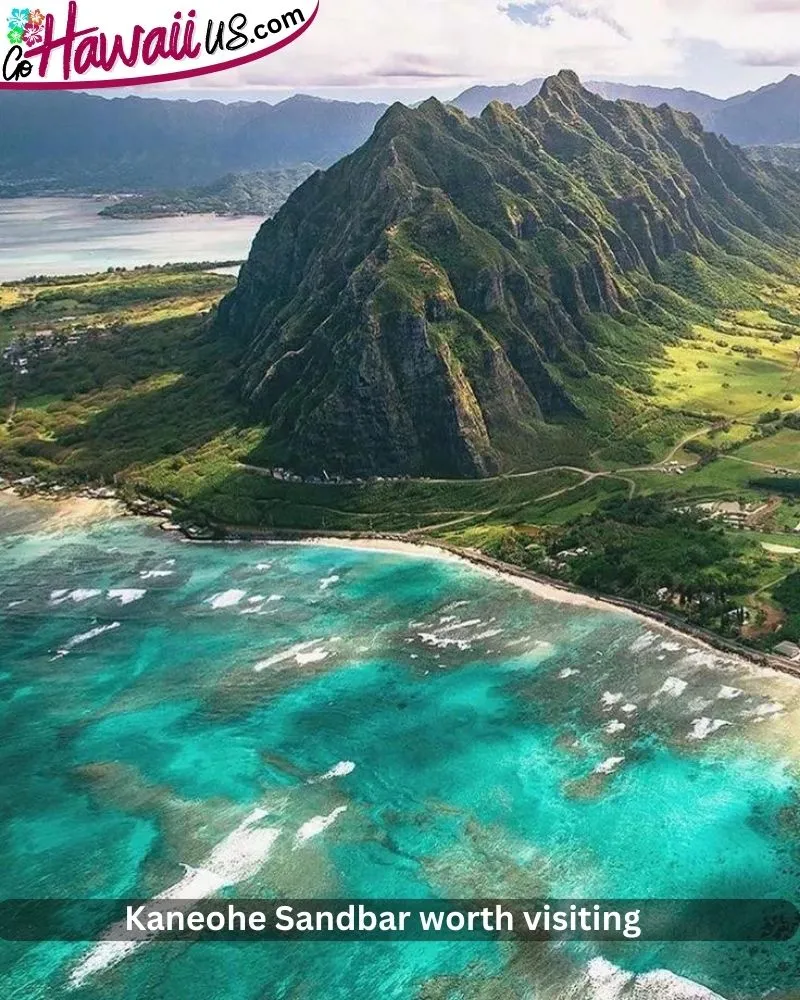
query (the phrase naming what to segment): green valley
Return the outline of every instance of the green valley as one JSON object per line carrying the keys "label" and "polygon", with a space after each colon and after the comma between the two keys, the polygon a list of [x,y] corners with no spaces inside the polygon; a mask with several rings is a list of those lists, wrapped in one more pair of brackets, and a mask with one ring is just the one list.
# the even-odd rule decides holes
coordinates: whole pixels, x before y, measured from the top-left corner
{"label": "green valley", "polygon": [[492,105],[476,120],[430,101],[417,110],[391,108],[363,149],[307,181],[262,229],[238,282],[208,266],[150,268],[0,286],[0,475],[25,489],[50,494],[103,484],[127,498],[152,497],[182,523],[218,530],[392,533],[478,551],[593,592],[630,600],[763,650],[800,638],[795,581],[800,565],[800,188],[792,177],[763,168],[683,114],[589,96],[571,74],[561,74],[524,110]]}
{"label": "green valley", "polygon": [[[651,406],[635,428],[643,448],[657,451],[660,460],[645,468],[590,458],[586,468],[559,468],[470,480],[372,479],[350,483],[281,480],[256,463],[265,428],[253,422],[232,388],[237,366],[210,333],[208,315],[234,280],[193,269],[147,269],[0,287],[0,334],[7,349],[0,379],[0,475],[13,482],[36,476],[36,482],[19,488],[46,493],[54,486],[75,490],[91,485],[112,486],[127,498],[150,497],[174,507],[182,522],[266,530],[403,534],[477,550],[600,593],[615,594],[676,613],[764,649],[798,634],[796,613],[780,603],[781,584],[800,570],[800,493],[784,492],[781,504],[750,531],[719,520],[698,522],[697,504],[733,502],[759,506],[794,481],[771,476],[776,465],[800,471],[799,433],[785,416],[769,424],[759,423],[760,411],[743,418],[737,393],[709,422],[683,408],[703,383],[705,370],[687,366],[686,398]],[[708,606],[691,605],[691,594],[679,595],[677,585],[699,588],[720,584],[719,572],[728,588]],[[796,377],[790,354],[778,363],[777,390]],[[744,629],[728,612],[746,607],[752,624]],[[694,442],[709,442],[714,454],[691,452]],[[25,357],[27,372],[19,371],[19,357]],[[672,583],[676,593],[657,596]]]}

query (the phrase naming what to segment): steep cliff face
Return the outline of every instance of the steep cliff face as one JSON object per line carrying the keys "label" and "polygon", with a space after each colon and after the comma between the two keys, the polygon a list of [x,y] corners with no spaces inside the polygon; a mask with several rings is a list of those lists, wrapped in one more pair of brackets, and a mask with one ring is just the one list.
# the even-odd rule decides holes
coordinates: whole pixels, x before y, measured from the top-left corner
{"label": "steep cliff face", "polygon": [[524,456],[533,465],[552,443],[554,427],[568,434],[588,417],[579,383],[605,378],[610,409],[616,400],[607,358],[594,342],[597,316],[624,321],[639,309],[636,274],[653,284],[666,280],[664,265],[679,255],[771,253],[800,229],[800,185],[758,166],[724,140],[704,132],[696,119],[669,109],[609,102],[583,89],[574,73],[564,72],[546,82],[539,96],[520,110],[492,103],[477,120],[431,100],[414,110],[393,105],[364,146],[326,172],[313,175],[259,232],[236,289],[220,306],[218,329],[242,350],[241,392],[269,426],[270,454],[296,469],[351,474],[486,475]]}

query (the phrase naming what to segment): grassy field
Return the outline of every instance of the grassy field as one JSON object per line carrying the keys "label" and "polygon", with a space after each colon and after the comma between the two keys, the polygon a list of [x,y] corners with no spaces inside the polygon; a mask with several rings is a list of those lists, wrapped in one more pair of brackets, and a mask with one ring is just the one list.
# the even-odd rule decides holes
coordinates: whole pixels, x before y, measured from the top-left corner
{"label": "grassy field", "polygon": [[764,464],[773,467],[779,467],[800,470],[800,431],[792,429],[782,429],[778,433],[746,445],[735,452],[736,457],[743,460]]}
{"label": "grassy field", "polygon": [[653,373],[658,401],[667,407],[719,415],[752,424],[765,412],[776,409],[786,412],[795,411],[800,403],[793,399],[795,392],[800,397],[800,369],[797,365],[800,335],[783,340],[777,332],[762,330],[737,323],[729,330],[695,326],[695,339],[666,347],[667,366]]}
{"label": "grassy field", "polygon": [[[603,593],[615,593],[676,612],[706,626],[766,648],[800,630],[796,614],[773,595],[783,593],[799,559],[780,549],[799,544],[800,501],[787,494],[757,531],[745,532],[699,520],[693,508],[703,500],[761,503],[770,495],[752,482],[777,467],[800,468],[800,431],[782,422],[799,408],[791,389],[800,390],[795,363],[800,329],[764,310],[721,314],[712,325],[696,326],[690,339],[666,345],[666,365],[652,365],[652,390],[635,400],[612,427],[610,438],[585,459],[586,469],[554,468],[476,481],[401,480],[343,484],[279,481],[255,468],[266,430],[244,411],[235,388],[236,355],[215,337],[208,316],[234,279],[197,269],[164,267],[0,286],[0,349],[11,347],[0,368],[0,476],[38,475],[42,482],[115,484],[121,491],[153,496],[172,504],[187,520],[270,529],[415,533],[474,548]],[[795,315],[800,299],[783,289],[782,315]],[[682,476],[662,465],[669,459],[685,466]],[[563,557],[562,550],[585,551],[585,555]]]}

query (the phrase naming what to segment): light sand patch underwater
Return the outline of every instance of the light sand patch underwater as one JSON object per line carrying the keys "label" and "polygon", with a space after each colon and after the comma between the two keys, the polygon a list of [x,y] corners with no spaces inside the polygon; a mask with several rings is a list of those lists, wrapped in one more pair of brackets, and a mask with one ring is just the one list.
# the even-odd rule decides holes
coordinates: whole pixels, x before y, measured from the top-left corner
{"label": "light sand patch underwater", "polygon": [[[127,518],[43,532],[30,520],[3,538],[4,599],[0,607],[0,790],[8,807],[0,821],[6,854],[0,880],[2,897],[184,897],[188,894],[437,899],[460,896],[628,898],[791,897],[800,881],[799,681],[715,652],[684,636],[600,604],[556,599],[436,553],[308,545],[190,545]],[[109,942],[88,945],[2,944],[0,974],[9,995],[61,998],[162,1000],[164,996],[226,997],[301,996],[345,1000],[360,994],[404,998],[537,996],[537,1000],[713,1000],[756,1000],[770,990],[787,998],[796,986],[794,963],[776,947],[639,943],[620,953],[608,944],[533,951],[510,944],[431,942],[422,947],[386,942],[364,949],[316,941],[298,950],[279,944],[166,945],[155,940],[123,953]]]}

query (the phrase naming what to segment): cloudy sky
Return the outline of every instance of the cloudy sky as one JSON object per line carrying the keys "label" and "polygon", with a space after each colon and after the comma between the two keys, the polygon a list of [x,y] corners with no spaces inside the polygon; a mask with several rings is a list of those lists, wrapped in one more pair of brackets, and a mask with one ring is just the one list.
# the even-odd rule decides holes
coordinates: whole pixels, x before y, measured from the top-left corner
{"label": "cloudy sky", "polygon": [[[472,84],[519,82],[569,66],[586,79],[610,79],[687,87],[725,96],[762,86],[800,68],[800,0],[322,0],[316,22],[303,37],[280,52],[239,70],[195,80],[185,96],[258,97],[273,101],[297,92],[352,99],[413,100],[431,94],[449,98]],[[233,12],[236,4],[216,3],[211,6],[218,17]],[[271,14],[291,8],[277,0],[262,5]],[[156,88],[148,87],[149,96],[174,96]],[[302,0],[304,10],[313,9],[314,0]],[[210,11],[199,6],[199,20]]]}

